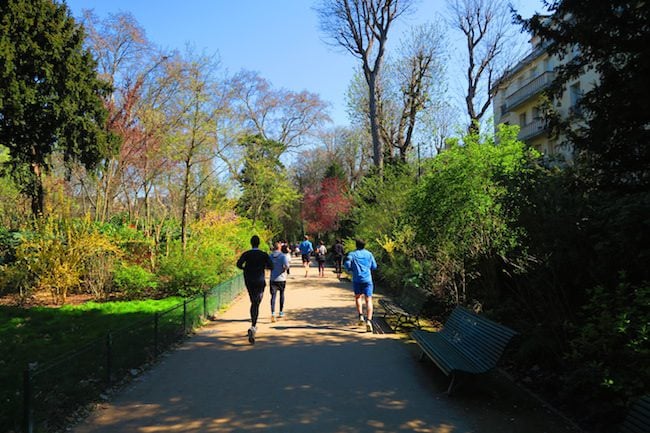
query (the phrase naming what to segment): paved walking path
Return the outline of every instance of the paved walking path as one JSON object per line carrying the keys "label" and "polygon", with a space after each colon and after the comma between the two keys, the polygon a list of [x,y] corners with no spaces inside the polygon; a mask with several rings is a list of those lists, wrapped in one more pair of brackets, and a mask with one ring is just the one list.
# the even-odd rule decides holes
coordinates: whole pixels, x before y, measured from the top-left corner
{"label": "paved walking path", "polygon": [[256,343],[250,346],[245,333],[249,326],[248,299],[242,296],[225,312],[120,393],[109,403],[102,405],[83,423],[73,429],[75,433],[160,432],[204,432],[208,433],[261,432],[377,433],[392,432],[448,433],[487,432],[561,433],[570,431],[557,417],[515,393],[493,391],[489,377],[478,378],[452,397],[444,395],[448,380],[429,363],[418,361],[418,348],[398,334],[372,334],[357,326],[350,283],[338,281],[329,268],[325,278],[318,278],[317,268],[311,268],[307,279],[297,260],[292,260],[292,275],[287,283],[286,318],[271,324],[268,288],[262,305]]}

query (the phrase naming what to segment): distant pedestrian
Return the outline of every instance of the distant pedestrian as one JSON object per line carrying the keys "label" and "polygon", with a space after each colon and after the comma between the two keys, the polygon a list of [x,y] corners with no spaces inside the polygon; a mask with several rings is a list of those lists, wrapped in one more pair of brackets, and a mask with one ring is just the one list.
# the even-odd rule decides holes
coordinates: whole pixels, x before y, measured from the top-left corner
{"label": "distant pedestrian", "polygon": [[319,277],[324,277],[325,262],[326,260],[327,249],[324,244],[323,240],[319,240],[319,245],[316,249],[316,260],[318,265],[319,273]]}
{"label": "distant pedestrian", "polygon": [[285,241],[284,240],[281,244],[281,252],[286,256],[287,260],[287,265],[286,274],[289,275],[290,273],[290,264],[291,254],[290,245]]}
{"label": "distant pedestrian", "polygon": [[310,254],[314,251],[312,243],[309,240],[309,236],[304,234],[304,240],[300,243],[299,248],[301,255],[302,261],[305,271],[305,277],[307,277],[310,264]]}
{"label": "distant pedestrian", "polygon": [[340,278],[342,271],[342,266],[343,258],[345,254],[344,251],[344,247],[342,243],[341,239],[337,239],[332,249],[335,271],[337,278]]}
{"label": "distant pedestrian", "polygon": [[256,327],[259,314],[259,307],[262,300],[265,287],[265,269],[272,269],[273,265],[271,259],[267,253],[259,249],[260,239],[257,235],[253,235],[250,241],[252,249],[245,251],[238,260],[236,264],[238,268],[243,269],[244,279],[251,303],[250,312],[251,322],[251,326],[248,331],[248,339],[251,344],[255,344],[256,331]]}
{"label": "distant pedestrian", "polygon": [[271,307],[271,321],[275,323],[276,319],[275,312],[276,296],[279,292],[280,296],[279,303],[279,316],[280,318],[284,317],[284,313],[285,291],[287,274],[289,269],[289,260],[286,254],[282,252],[281,242],[276,242],[275,248],[270,257],[273,263],[270,279]]}
{"label": "distant pedestrian", "polygon": [[373,328],[372,324],[373,306],[372,297],[374,288],[371,271],[376,270],[377,266],[375,259],[372,253],[365,249],[365,242],[357,238],[356,243],[356,250],[348,254],[344,264],[345,269],[352,273],[352,281],[355,298],[355,303],[359,318],[359,325],[364,325],[363,305],[365,299],[366,313],[366,318],[365,323],[367,332],[372,332]]}

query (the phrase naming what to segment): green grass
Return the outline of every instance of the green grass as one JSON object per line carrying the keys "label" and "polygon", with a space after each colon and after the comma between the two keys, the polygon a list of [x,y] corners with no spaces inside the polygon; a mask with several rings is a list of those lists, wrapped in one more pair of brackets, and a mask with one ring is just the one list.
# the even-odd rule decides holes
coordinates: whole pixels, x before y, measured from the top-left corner
{"label": "green grass", "polygon": [[[72,351],[76,351],[94,341],[99,341],[98,347],[103,350],[103,344],[109,331],[115,332],[114,342],[117,357],[142,336],[142,328],[149,335],[148,329],[152,329],[155,313],[161,313],[169,310],[183,302],[182,298],[175,297],[161,300],[99,303],[92,302],[79,306],[64,306],[60,308],[36,308],[24,309],[16,307],[0,307],[0,384],[0,431],[9,431],[15,427],[15,420],[20,418],[19,411],[22,404],[22,374],[28,363],[41,367]],[[171,324],[177,328],[182,321],[183,308],[177,308],[164,316],[161,327]],[[131,332],[131,338],[124,332],[116,331],[141,323],[140,332]],[[62,369],[71,363],[65,362],[53,369]],[[59,377],[64,375],[55,371],[53,375]]]}

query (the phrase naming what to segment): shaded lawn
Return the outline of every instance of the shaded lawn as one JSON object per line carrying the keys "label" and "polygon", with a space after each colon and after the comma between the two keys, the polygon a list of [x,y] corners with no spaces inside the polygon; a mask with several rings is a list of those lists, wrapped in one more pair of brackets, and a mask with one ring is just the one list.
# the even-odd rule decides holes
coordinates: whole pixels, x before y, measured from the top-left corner
{"label": "shaded lawn", "polygon": [[[22,375],[28,363],[35,363],[40,366],[96,340],[105,339],[108,332],[124,328],[139,323],[153,323],[154,315],[171,309],[184,301],[181,297],[174,297],[161,300],[98,303],[94,302],[73,306],[64,306],[59,308],[41,307],[26,308],[4,306],[0,306],[0,387],[0,432],[10,429],[20,405],[20,395],[22,391]],[[182,315],[182,308],[172,314]]]}

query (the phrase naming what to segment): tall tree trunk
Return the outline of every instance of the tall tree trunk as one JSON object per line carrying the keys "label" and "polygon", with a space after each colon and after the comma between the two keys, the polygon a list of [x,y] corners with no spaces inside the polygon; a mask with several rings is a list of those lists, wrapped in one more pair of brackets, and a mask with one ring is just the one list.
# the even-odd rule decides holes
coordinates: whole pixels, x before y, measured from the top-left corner
{"label": "tall tree trunk", "polygon": [[366,68],[365,72],[369,91],[369,115],[371,134],[373,146],[373,162],[379,171],[380,174],[383,173],[384,159],[384,145],[379,133],[378,115],[377,104],[376,81],[377,73]]}
{"label": "tall tree trunk", "polygon": [[44,205],[44,194],[45,196],[42,180],[42,170],[40,164],[34,163],[32,165],[32,169],[34,176],[34,183],[33,188],[31,192],[31,206],[32,212],[35,217],[39,217],[43,215]]}

